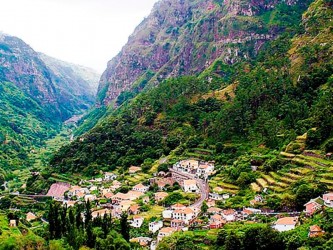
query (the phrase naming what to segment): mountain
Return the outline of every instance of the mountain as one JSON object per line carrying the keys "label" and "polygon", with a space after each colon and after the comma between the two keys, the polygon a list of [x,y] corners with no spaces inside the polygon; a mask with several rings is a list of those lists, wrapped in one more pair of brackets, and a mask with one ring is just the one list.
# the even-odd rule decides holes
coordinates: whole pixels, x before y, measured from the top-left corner
{"label": "mountain", "polygon": [[218,59],[228,65],[253,58],[257,55],[258,51],[266,42],[275,38],[283,31],[297,22],[300,12],[305,9],[309,1],[281,0],[266,1],[262,0],[214,0],[164,0],[156,3],[151,13],[135,30],[119,54],[109,62],[107,68],[101,77],[97,102],[106,105],[113,103],[117,106],[132,97],[145,88],[157,85],[166,78],[187,75],[195,75],[209,67]]}
{"label": "mountain", "polygon": [[[330,112],[332,107],[330,98],[332,67],[332,35],[330,31],[331,22],[324,21],[332,14],[331,8],[315,7],[329,5],[323,1],[317,1],[306,11],[298,6],[280,5],[271,11],[284,10],[285,15],[278,15],[283,20],[291,16],[293,20],[280,35],[263,45],[256,56],[251,59],[244,59],[230,65],[219,59],[204,71],[199,71],[193,76],[171,78],[150,89],[144,91],[112,112],[97,125],[70,145],[64,147],[56,154],[51,162],[52,167],[58,171],[82,172],[91,174],[98,170],[148,163],[164,155],[193,156],[214,160],[219,164],[230,164],[243,153],[264,147],[269,150],[282,149],[299,135],[309,132],[310,138],[308,148],[324,148],[332,136]],[[318,127],[315,134],[311,128]],[[207,152],[199,155],[195,152]],[[276,23],[283,22],[277,18]]]}
{"label": "mountain", "polygon": [[74,103],[80,109],[86,109],[94,103],[99,81],[100,75],[95,71],[89,68],[65,62],[51,57],[41,53],[39,53],[39,56],[51,72],[51,78],[57,88],[59,93],[61,93],[61,98],[60,102],[64,102],[67,99]]}
{"label": "mountain", "polygon": [[94,102],[94,98],[98,80],[98,74],[91,70],[78,66],[68,64],[35,52],[32,48],[19,38],[3,34],[0,34],[0,94],[1,98],[0,115],[0,157],[1,167],[9,168],[14,167],[23,167],[28,164],[27,155],[34,147],[41,146],[45,140],[58,132],[61,126],[62,122],[76,114],[81,113],[89,108]]}

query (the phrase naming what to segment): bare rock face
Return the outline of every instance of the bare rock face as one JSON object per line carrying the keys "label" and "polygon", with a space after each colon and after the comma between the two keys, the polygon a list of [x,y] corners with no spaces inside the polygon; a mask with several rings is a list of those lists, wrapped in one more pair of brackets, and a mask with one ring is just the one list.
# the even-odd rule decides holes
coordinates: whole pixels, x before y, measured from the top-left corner
{"label": "bare rock face", "polygon": [[[265,41],[276,37],[283,28],[269,24],[261,18],[262,14],[273,10],[277,4],[293,5],[299,4],[297,0],[200,0],[160,0],[154,7],[150,15],[140,24],[129,38],[127,43],[116,57],[111,60],[101,78],[98,93],[97,103],[107,105],[115,102],[123,91],[129,91],[135,88],[141,90],[147,85],[154,86],[165,78],[198,73],[208,67],[217,59],[221,59],[228,64],[236,63],[241,59],[254,57]],[[146,78],[145,84],[138,84],[140,78]]]}
{"label": "bare rock face", "polygon": [[11,82],[27,94],[41,106],[57,120],[63,121],[67,119],[77,112],[84,109],[88,109],[94,102],[99,75],[92,70],[82,67],[66,63],[36,52],[27,44],[18,38],[3,34],[0,34],[0,82]]}
{"label": "bare rock face", "polygon": [[1,69],[0,74],[0,80],[12,82],[27,93],[32,96],[41,104],[52,104],[58,109],[59,107],[57,102],[55,85],[52,83],[50,73],[44,63],[39,58],[37,53],[29,46],[20,39],[2,34],[0,37],[0,65]]}

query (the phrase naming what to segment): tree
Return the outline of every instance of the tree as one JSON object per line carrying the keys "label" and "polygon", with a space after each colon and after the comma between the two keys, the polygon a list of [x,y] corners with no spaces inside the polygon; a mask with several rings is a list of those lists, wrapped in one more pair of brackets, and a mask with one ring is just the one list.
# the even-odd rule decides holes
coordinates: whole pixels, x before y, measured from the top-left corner
{"label": "tree", "polygon": [[86,228],[92,220],[91,207],[90,201],[88,200],[85,204],[85,222]]}
{"label": "tree", "polygon": [[0,209],[5,210],[10,208],[11,204],[11,199],[7,196],[6,196],[2,198],[0,204]]}
{"label": "tree", "polygon": [[234,233],[236,232],[231,231],[226,239],[225,244],[225,249],[228,250],[238,250],[242,248],[242,242],[239,236]]}
{"label": "tree", "polygon": [[206,202],[207,201],[204,201],[201,207],[201,211],[202,213],[206,213],[209,207],[208,206]]}
{"label": "tree", "polygon": [[122,213],[120,220],[121,233],[123,237],[126,241],[129,241],[130,237],[129,232],[130,230],[128,222],[128,217],[127,213],[123,212],[125,213]]}

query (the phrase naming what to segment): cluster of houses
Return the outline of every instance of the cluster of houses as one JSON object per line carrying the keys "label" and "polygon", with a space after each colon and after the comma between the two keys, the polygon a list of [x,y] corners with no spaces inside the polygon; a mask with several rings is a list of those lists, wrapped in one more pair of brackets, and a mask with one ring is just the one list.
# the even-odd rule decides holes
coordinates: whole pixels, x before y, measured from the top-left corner
{"label": "cluster of houses", "polygon": [[[127,193],[117,192],[122,185],[117,179],[117,175],[109,172],[104,173],[103,177],[89,181],[88,187],[72,186],[65,183],[57,183],[52,185],[48,193],[51,196],[69,206],[73,206],[76,202],[91,201],[97,201],[99,209],[92,212],[92,217],[104,216],[104,214],[110,214],[115,218],[119,218],[123,212],[127,212],[130,217],[129,223],[131,227],[140,228],[144,225],[145,218],[140,215],[140,205],[136,202],[139,200],[146,204],[150,203],[150,199],[154,199],[155,203],[159,204],[169,195],[166,191],[178,181],[184,192],[195,193],[200,193],[198,182],[207,181],[209,176],[214,173],[214,162],[203,162],[195,160],[183,160],[173,165],[173,169],[177,171],[188,175],[190,178],[181,181],[173,178],[170,173],[160,172],[148,181],[150,185],[146,185],[140,183],[132,187]],[[192,227],[198,227],[210,229],[218,229],[223,227],[226,223],[253,219],[252,215],[261,214],[267,214],[267,212],[257,209],[249,207],[239,211],[232,209],[221,209],[216,206],[216,201],[222,201],[230,198],[230,194],[225,194],[209,193],[206,202],[208,208],[205,213],[206,217],[205,222],[197,218],[201,211],[200,206],[188,206],[178,203],[164,209],[162,213],[161,218],[148,224],[149,231],[157,236],[156,240],[144,236],[131,239],[132,242],[136,242],[142,246],[149,246],[154,250],[160,240],[178,231],[185,231]],[[329,207],[333,207],[333,193],[329,193],[311,200],[305,204],[305,213],[310,216],[325,206]],[[299,223],[299,219],[296,215],[295,217],[283,217],[278,219],[272,226],[276,230],[281,232],[294,229]],[[310,226],[309,237],[316,237],[324,233],[318,225]],[[255,206],[265,201],[261,195],[257,195],[250,202],[251,206]],[[129,170],[130,175],[142,170],[138,167],[132,166]],[[153,195],[148,196],[147,193],[151,188],[157,186],[157,190]],[[109,200],[106,204],[98,203],[101,199]],[[29,218],[35,219],[34,214],[29,214]],[[104,183],[110,184],[106,189]],[[97,186],[96,183],[103,184]]]}
{"label": "cluster of houses", "polygon": [[201,178],[207,180],[208,176],[212,175],[214,172],[214,162],[205,162],[192,159],[188,159],[190,160],[184,160],[180,161],[173,165],[173,169],[179,171],[179,172],[188,173],[193,175],[197,178]]}
{"label": "cluster of houses", "polygon": [[324,194],[322,197],[318,197],[314,199],[312,199],[304,205],[305,207],[305,208],[304,212],[309,216],[313,215],[316,212],[322,210],[322,209],[324,206],[328,207],[333,208],[333,193],[326,193],[328,194]]}

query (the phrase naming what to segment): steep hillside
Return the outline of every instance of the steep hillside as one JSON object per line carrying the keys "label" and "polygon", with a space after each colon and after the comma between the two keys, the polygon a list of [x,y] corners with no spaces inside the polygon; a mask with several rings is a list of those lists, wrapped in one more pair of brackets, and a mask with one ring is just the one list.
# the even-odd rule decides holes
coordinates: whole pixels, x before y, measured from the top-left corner
{"label": "steep hillside", "polygon": [[0,124],[0,167],[7,169],[11,169],[19,167],[25,168],[29,163],[28,158],[28,153],[36,147],[41,146],[45,140],[59,132],[62,122],[79,112],[86,110],[93,104],[96,88],[97,78],[97,74],[90,70],[78,66],[67,64],[37,53],[28,45],[18,38],[3,34],[0,34]]}
{"label": "steep hillside", "polygon": [[75,104],[76,108],[81,109],[86,109],[90,106],[95,102],[95,96],[97,91],[99,79],[100,75],[93,70],[85,67],[69,63],[53,58],[39,52],[39,56],[46,65],[51,71],[51,78],[55,85],[57,89],[58,93],[61,93],[61,97],[60,102],[65,102],[69,100]]}
{"label": "steep hillside", "polygon": [[[175,78],[164,81],[157,87],[140,94],[130,102],[123,105],[97,126],[72,144],[61,149],[55,156],[51,163],[56,171],[70,171],[91,174],[102,168],[128,167],[132,164],[148,163],[164,155],[193,156],[215,160],[219,164],[231,164],[244,152],[268,155],[261,164],[276,154],[274,149],[282,149],[299,135],[309,131],[308,149],[318,148],[331,150],[327,145],[332,136],[331,115],[333,108],[331,99],[332,65],[332,21],[326,18],[332,16],[332,9],[328,1],[321,0],[312,4],[295,26],[291,27],[279,37],[264,45],[255,59],[234,64],[229,66],[220,61],[216,62],[199,76]],[[252,171],[247,163],[234,169],[228,179],[236,181],[242,172]],[[221,89],[216,90],[216,82],[220,82]],[[207,74],[216,78],[214,80],[206,79]],[[295,11],[291,10],[287,15],[293,15]],[[221,76],[220,71],[229,73]],[[204,151],[210,153],[200,154]],[[317,130],[311,129],[317,126]]]}
{"label": "steep hillside", "polygon": [[[118,105],[131,98],[147,86],[154,86],[166,78],[187,75],[195,75],[213,64],[216,59],[220,59],[225,64],[231,65],[237,62],[254,58],[265,42],[273,39],[287,28],[296,24],[300,15],[310,1],[278,0],[271,1],[255,0],[250,1],[234,0],[215,1],[211,0],[182,1],[174,0],[165,0],[157,2],[151,13],[136,29],[120,53],[108,63],[108,66],[101,79],[98,94],[98,103],[103,104],[114,103]],[[225,74],[221,70],[220,75]]]}

